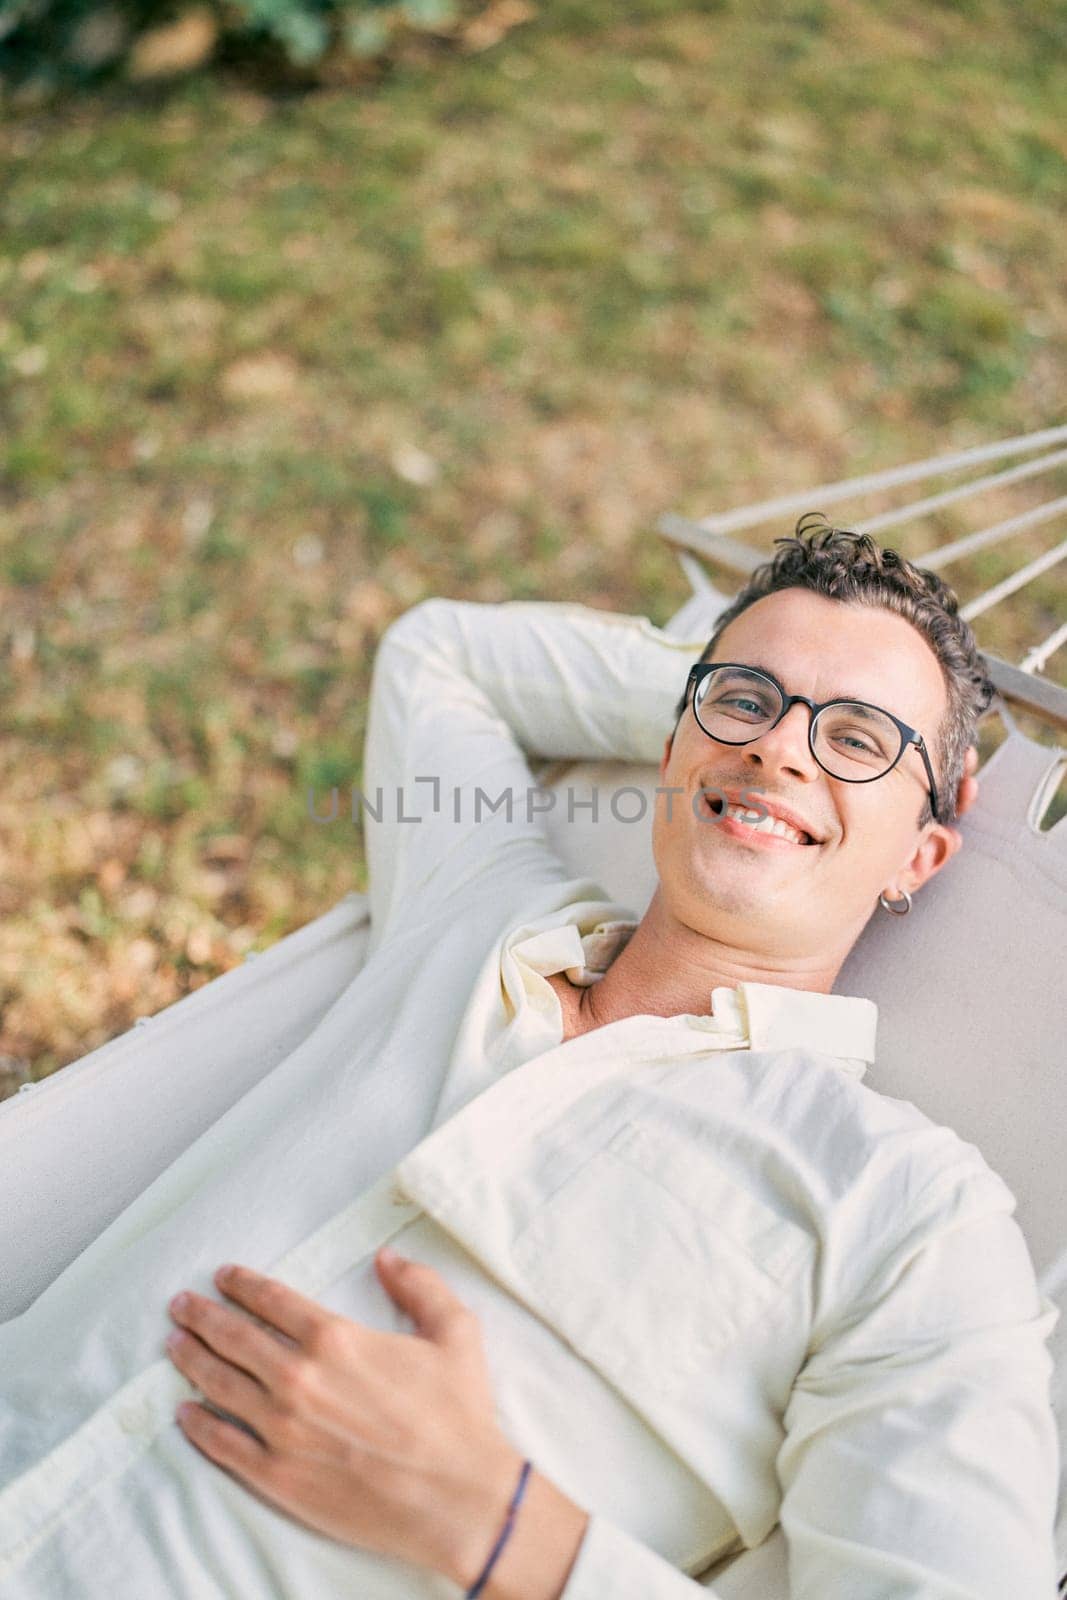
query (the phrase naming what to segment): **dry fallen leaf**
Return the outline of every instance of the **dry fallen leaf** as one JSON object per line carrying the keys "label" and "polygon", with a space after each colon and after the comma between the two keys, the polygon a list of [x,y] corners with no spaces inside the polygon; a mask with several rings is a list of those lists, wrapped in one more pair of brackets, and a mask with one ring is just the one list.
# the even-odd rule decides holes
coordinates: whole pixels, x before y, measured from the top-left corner
{"label": "dry fallen leaf", "polygon": [[213,51],[218,37],[218,20],[207,7],[194,7],[171,23],[148,31],[138,39],[131,50],[127,66],[127,76],[136,81],[181,74],[196,69],[206,61]]}
{"label": "dry fallen leaf", "polygon": [[405,481],[421,487],[429,486],[436,482],[440,474],[440,469],[436,460],[429,454],[418,447],[409,443],[399,443],[393,451],[391,461],[394,471]]}
{"label": "dry fallen leaf", "polygon": [[264,352],[239,359],[226,368],[222,376],[222,389],[229,398],[251,401],[276,398],[291,393],[297,383],[297,369],[295,363],[287,356],[271,352]]}
{"label": "dry fallen leaf", "polygon": [[251,847],[250,840],[240,834],[217,835],[203,843],[201,850],[204,861],[217,862],[246,862],[249,856]]}
{"label": "dry fallen leaf", "polygon": [[510,30],[537,15],[537,7],[528,0],[493,0],[486,10],[468,24],[461,36],[464,47],[470,51],[481,51],[496,45]]}

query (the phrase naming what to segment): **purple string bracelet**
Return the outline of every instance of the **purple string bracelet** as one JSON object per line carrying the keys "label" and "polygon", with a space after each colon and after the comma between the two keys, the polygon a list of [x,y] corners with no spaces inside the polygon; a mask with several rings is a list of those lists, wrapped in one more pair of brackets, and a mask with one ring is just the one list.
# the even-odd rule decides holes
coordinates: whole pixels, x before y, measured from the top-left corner
{"label": "purple string bracelet", "polygon": [[465,1600],[477,1600],[512,1530],[518,1508],[523,1498],[531,1468],[531,1462],[528,1458],[523,1464],[517,1487],[513,1496],[500,1534],[481,1573],[473,1585],[467,1592]]}

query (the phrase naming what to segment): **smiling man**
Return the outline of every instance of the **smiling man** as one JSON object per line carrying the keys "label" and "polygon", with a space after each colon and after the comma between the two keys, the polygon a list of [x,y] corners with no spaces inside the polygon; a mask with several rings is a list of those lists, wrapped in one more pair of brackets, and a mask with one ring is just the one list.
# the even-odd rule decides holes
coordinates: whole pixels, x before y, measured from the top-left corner
{"label": "smiling man", "polygon": [[[27,1600],[330,1594],[360,1600],[697,1600],[696,1575],[783,1525],[795,1600],[1034,1600],[1053,1592],[1052,1528],[1057,1466],[1046,1342],[1055,1314],[1039,1293],[1009,1193],[972,1146],[878,1089],[873,1003],[832,992],[841,965],[871,915],[901,915],[961,845],[953,821],[973,790],[967,749],[991,689],[950,590],[864,536],[801,526],[726,610],[703,653],[646,622],[568,605],[424,602],[387,630],[375,665],[364,774],[373,941],[366,965],[308,1039],[178,1160],[20,1317],[0,1328],[0,1591]],[[658,886],[641,918],[568,869],[549,844],[530,758],[661,759],[652,840]]]}
{"label": "smiling man", "polygon": [[[663,1014],[703,1008],[710,980],[732,986],[745,978],[827,993],[881,895],[903,915],[910,896],[946,864],[961,843],[951,823],[973,725],[992,693],[965,625],[945,611],[945,590],[914,578],[889,550],[872,562],[863,545],[840,538],[812,548],[789,546],[729,606],[688,682],[674,731],[664,743],[653,840],[659,887],[627,950],[600,984],[572,1002],[575,1025],[594,1026],[635,1009]],[[944,773],[934,821],[935,780],[930,750]]]}

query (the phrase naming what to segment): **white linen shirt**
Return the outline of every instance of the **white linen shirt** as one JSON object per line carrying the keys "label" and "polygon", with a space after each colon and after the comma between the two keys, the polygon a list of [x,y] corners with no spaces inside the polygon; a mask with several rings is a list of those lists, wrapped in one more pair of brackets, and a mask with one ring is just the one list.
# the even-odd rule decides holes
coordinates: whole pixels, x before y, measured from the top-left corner
{"label": "white linen shirt", "polygon": [[[690,1576],[784,1525],[793,1600],[1038,1600],[1054,1593],[1052,1526],[1057,1467],[1045,1342],[1056,1313],[1038,1292],[1009,1192],[971,1145],[863,1081],[874,1055],[875,1007],[867,1000],[747,983],[709,995],[709,1015],[633,1016],[565,1042],[551,973],[595,982],[634,926],[633,912],[567,872],[526,803],[530,756],[657,759],[688,666],[703,642],[674,640],[647,622],[572,606],[428,601],[386,634],[376,659],[362,792],[382,818],[366,822],[373,935],[368,963],[308,1039],[173,1163],[27,1310],[0,1328],[0,1593],[30,1600],[131,1596],[424,1598],[458,1593],[444,1577],[329,1541],[279,1512],[198,1453],[172,1420],[177,1401],[197,1393],[161,1353],[168,1297],[183,1285],[217,1297],[210,1275],[222,1259],[238,1259],[373,1327],[410,1329],[373,1274],[372,1255],[383,1241],[434,1265],[482,1319],[500,1425],[535,1464],[592,1514],[562,1600],[684,1600],[705,1592]],[[513,808],[475,817],[476,790]]]}

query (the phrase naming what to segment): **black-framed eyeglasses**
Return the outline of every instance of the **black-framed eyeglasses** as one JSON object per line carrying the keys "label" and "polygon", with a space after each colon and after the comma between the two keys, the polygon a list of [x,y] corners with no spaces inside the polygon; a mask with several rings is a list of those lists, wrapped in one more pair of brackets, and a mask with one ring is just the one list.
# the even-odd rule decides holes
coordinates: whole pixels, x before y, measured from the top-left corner
{"label": "black-framed eyeglasses", "polygon": [[924,761],[934,819],[940,821],[936,782],[925,741],[917,731],[886,710],[864,702],[843,699],[819,703],[800,695],[787,695],[781,685],[768,673],[743,664],[699,662],[692,667],[686,685],[686,702],[692,689],[694,715],[703,732],[719,744],[747,745],[773,729],[796,703],[809,707],[808,744],[815,762],[832,777],[855,783],[872,782],[890,773],[910,744],[915,746]]}

